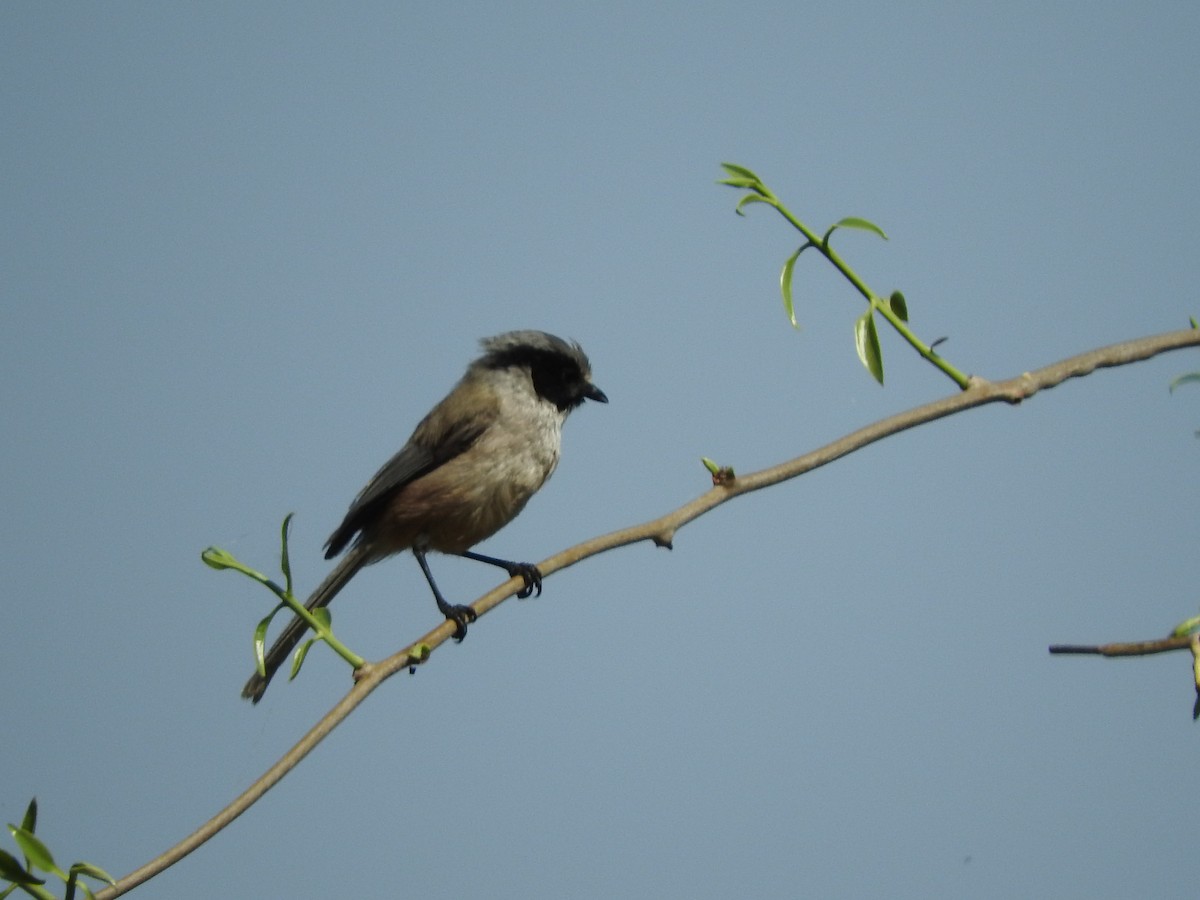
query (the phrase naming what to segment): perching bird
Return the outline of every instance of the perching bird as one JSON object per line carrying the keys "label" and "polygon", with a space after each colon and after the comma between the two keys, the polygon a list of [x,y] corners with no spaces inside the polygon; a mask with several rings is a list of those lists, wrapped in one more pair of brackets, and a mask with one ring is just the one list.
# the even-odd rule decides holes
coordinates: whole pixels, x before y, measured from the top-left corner
{"label": "perching bird", "polygon": [[[327,560],[350,546],[349,551],[305,603],[309,611],[327,605],[361,568],[408,548],[413,551],[443,615],[457,624],[456,639],[461,640],[476,615],[470,607],[448,604],[435,584],[425,555],[430,549],[493,564],[525,579],[521,598],[541,589],[541,575],[531,563],[515,563],[471,552],[470,548],[508,524],[554,471],[560,456],[562,426],[568,414],[587,399],[607,403],[607,396],[592,383],[589,361],[580,346],[539,330],[513,331],[480,341],[485,353],[471,363],[461,381],[420,422],[405,445],[374,476],[351,505],[343,521],[326,542]],[[265,655],[265,675],[253,674],[241,694],[257,704],[273,676],[305,634],[307,624],[295,616]]]}

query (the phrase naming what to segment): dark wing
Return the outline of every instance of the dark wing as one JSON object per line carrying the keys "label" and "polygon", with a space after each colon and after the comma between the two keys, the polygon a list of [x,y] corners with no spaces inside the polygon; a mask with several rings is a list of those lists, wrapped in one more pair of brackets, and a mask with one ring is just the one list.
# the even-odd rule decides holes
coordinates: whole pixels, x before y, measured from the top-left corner
{"label": "dark wing", "polygon": [[327,541],[325,557],[329,559],[340,553],[356,535],[372,523],[398,491],[408,484],[439,467],[471,447],[496,419],[499,407],[493,402],[476,405],[476,414],[466,421],[451,422],[446,410],[447,404],[444,400],[418,426],[409,440],[375,475],[354,500],[342,523]]}

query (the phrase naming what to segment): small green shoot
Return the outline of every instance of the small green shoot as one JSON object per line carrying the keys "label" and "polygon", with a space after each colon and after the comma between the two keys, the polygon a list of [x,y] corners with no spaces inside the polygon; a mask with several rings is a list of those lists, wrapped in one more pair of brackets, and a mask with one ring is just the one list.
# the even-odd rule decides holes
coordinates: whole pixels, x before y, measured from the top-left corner
{"label": "small green shoot", "polygon": [[737,164],[721,163],[727,177],[717,183],[748,192],[736,203],[735,212],[744,216],[746,207],[757,202],[771,206],[804,237],[804,241],[785,261],[780,274],[780,288],[785,314],[793,328],[799,328],[794,289],[795,268],[801,254],[811,247],[817,249],[868,302],[868,310],[856,320],[854,331],[856,351],[864,366],[879,383],[883,383],[882,354],[875,319],[876,312],[924,358],[965,390],[970,379],[935,352],[932,346],[920,340],[908,326],[909,312],[906,299],[900,291],[894,291],[886,299],[872,291],[862,279],[830,245],[831,238],[839,228],[865,231],[887,240],[887,233],[872,221],[859,217],[844,217],[833,224],[820,236],[794,215],[751,169]]}
{"label": "small green shoot", "polygon": [[293,658],[292,679],[297,674],[308,651],[315,642],[324,642],[355,669],[363,665],[364,660],[350,650],[335,637],[331,629],[331,616],[327,608],[310,611],[293,595],[293,578],[289,549],[289,531],[293,514],[289,513],[282,522],[281,534],[280,566],[285,586],[281,586],[265,575],[243,564],[227,551],[216,547],[209,547],[201,553],[203,563],[215,569],[236,571],[267,587],[278,598],[278,602],[271,612],[257,623],[254,631],[253,646],[256,668],[260,675],[265,675],[265,659],[267,632],[275,615],[286,608],[291,610],[316,633],[299,647]]}

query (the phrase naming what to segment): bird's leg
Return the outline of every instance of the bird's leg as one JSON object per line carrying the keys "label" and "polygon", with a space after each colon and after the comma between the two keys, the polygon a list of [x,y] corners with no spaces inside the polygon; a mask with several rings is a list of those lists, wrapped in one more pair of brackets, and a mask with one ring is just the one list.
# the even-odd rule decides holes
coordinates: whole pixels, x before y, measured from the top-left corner
{"label": "bird's leg", "polygon": [[529,563],[521,563],[508,561],[469,551],[463,551],[460,556],[505,569],[511,577],[521,576],[524,581],[524,586],[516,595],[518,599],[526,599],[536,591],[539,597],[542,591],[542,576],[536,565]]}
{"label": "bird's leg", "polygon": [[465,638],[468,624],[476,620],[478,614],[468,605],[452,605],[445,600],[435,582],[426,559],[425,551],[414,547],[413,552],[423,572],[432,591],[439,610],[447,619],[455,622],[456,628],[454,639],[460,642]]}

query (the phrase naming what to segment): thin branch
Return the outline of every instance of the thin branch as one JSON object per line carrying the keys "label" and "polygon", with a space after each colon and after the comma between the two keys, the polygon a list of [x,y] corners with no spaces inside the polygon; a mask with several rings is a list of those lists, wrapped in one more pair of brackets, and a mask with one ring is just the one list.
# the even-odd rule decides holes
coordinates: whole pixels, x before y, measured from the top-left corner
{"label": "thin branch", "polygon": [[[874,423],[814,451],[759,472],[728,479],[679,508],[655,520],[590,539],[548,558],[538,566],[544,577],[605,551],[647,540],[669,548],[678,529],[732,498],[780,483],[820,467],[889,436],[965,410],[995,402],[1018,403],[1071,378],[1086,376],[1096,369],[1141,361],[1171,350],[1200,345],[1200,330],[1191,329],[1129,341],[1085,353],[999,383],[973,377],[966,390]],[[96,895],[97,900],[109,900],[123,894],[185,857],[239,816],[288,773],[384,681],[396,673],[423,663],[432,651],[454,635],[455,625],[448,620],[399,652],[378,663],[368,663],[355,672],[356,684],[301,740],[233,802],[183,841]],[[516,576],[479,598],[472,606],[480,617],[523,588],[523,580]]]}
{"label": "thin branch", "polygon": [[1142,656],[1190,648],[1192,641],[1190,636],[1185,635],[1135,642],[1118,642],[1099,645],[1052,645],[1048,648],[1051,655],[1098,655],[1108,657],[1133,656]]}

